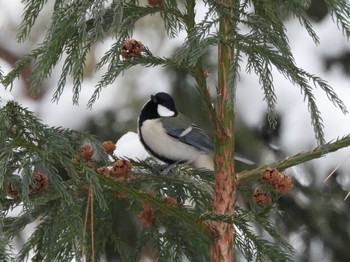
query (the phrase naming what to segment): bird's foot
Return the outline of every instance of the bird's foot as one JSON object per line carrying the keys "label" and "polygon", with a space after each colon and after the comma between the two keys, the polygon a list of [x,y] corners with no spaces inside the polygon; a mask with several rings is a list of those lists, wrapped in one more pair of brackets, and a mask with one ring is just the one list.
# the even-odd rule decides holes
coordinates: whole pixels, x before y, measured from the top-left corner
{"label": "bird's foot", "polygon": [[155,167],[154,172],[160,175],[167,175],[169,171],[173,168],[178,164],[182,162],[179,162],[181,161],[173,163],[172,164],[160,165]]}

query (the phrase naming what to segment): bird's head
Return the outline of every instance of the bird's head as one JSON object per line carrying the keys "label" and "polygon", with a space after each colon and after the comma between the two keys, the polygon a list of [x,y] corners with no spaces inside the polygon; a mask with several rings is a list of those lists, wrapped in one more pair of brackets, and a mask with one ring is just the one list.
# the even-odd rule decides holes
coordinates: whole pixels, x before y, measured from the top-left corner
{"label": "bird's head", "polygon": [[155,106],[156,104],[156,110],[159,117],[173,117],[177,115],[178,113],[177,108],[176,110],[175,104],[172,98],[169,94],[162,92],[160,92],[154,95],[151,95],[151,99],[149,102],[154,104]]}

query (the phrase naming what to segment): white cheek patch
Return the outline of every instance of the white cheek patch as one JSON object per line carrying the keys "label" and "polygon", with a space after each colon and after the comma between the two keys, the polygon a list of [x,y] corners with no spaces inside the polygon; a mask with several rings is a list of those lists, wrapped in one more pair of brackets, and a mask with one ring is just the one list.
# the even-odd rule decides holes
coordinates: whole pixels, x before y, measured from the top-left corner
{"label": "white cheek patch", "polygon": [[170,110],[167,108],[161,105],[158,105],[157,107],[157,111],[160,116],[163,117],[171,117],[175,115],[175,112]]}

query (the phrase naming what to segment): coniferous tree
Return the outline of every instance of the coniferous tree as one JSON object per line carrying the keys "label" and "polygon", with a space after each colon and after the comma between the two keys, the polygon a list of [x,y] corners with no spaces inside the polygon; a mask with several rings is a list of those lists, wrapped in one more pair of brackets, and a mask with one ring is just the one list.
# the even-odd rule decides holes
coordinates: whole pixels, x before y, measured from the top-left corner
{"label": "coniferous tree", "polygon": [[[348,136],[329,144],[324,139],[322,119],[313,92],[314,87],[321,88],[336,107],[346,114],[347,109],[330,86],[322,79],[298,67],[289,46],[283,19],[287,15],[296,17],[316,44],[319,40],[305,14],[310,1],[236,0],[204,1],[208,10],[201,22],[195,21],[196,1],[150,0],[147,4],[136,1],[55,1],[51,22],[41,45],[17,62],[13,70],[0,80],[9,87],[27,64],[35,65],[30,75],[32,93],[39,93],[42,81],[49,76],[59,61],[64,58],[64,64],[53,99],[58,102],[69,77],[73,80],[73,103],[77,103],[82,87],[86,57],[93,45],[107,36],[113,37],[115,43],[96,65],[97,71],[107,64],[108,70],[97,84],[88,106],[92,106],[106,87],[113,83],[118,76],[133,66],[166,66],[179,68],[193,76],[200,97],[208,112],[215,128],[215,173],[180,165],[162,177],[157,172],[157,164],[152,161],[132,162],[115,158],[112,154],[114,145],[108,142],[102,143],[87,133],[46,126],[30,112],[17,103],[9,101],[0,111],[0,151],[1,221],[0,258],[5,261],[13,260],[11,240],[28,224],[37,221],[38,225],[15,259],[19,261],[25,260],[31,251],[35,253],[32,261],[63,261],[80,260],[99,261],[109,246],[122,261],[138,261],[147,247],[158,261],[180,261],[184,258],[194,261],[231,261],[242,256],[248,261],[292,261],[292,248],[281,236],[269,215],[277,211],[273,203],[291,188],[292,180],[280,171],[350,145]],[[232,159],[235,144],[234,125],[235,92],[239,85],[238,77],[243,55],[247,57],[246,70],[258,75],[267,105],[269,122],[273,127],[278,123],[275,110],[277,98],[271,72],[274,67],[300,90],[308,106],[319,147],[273,164],[237,174]],[[173,57],[158,57],[138,39],[131,39],[135,23],[145,16],[160,14],[169,37],[176,37],[180,31],[186,32],[187,38]],[[344,0],[326,0],[326,6],[346,37],[350,37],[350,4]],[[206,79],[208,73],[203,65],[204,54],[211,48],[218,48],[218,80],[214,108]],[[27,1],[18,37],[19,41],[25,41],[46,0]],[[133,224],[135,239],[130,244],[117,229],[116,222]],[[22,212],[16,217],[7,217],[8,211],[22,205]],[[121,208],[125,213],[123,222],[116,217]],[[240,33],[241,26],[250,29],[245,33]]]}

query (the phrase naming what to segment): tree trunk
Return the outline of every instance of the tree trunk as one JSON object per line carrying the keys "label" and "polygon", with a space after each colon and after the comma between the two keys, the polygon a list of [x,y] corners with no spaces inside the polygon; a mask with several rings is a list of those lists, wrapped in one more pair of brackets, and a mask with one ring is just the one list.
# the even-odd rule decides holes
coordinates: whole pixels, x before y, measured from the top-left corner
{"label": "tree trunk", "polygon": [[[234,121],[233,90],[229,85],[230,72],[233,56],[233,48],[221,43],[218,48],[218,76],[217,99],[217,115],[218,119],[216,127],[215,179],[213,203],[213,212],[219,215],[234,215],[234,205],[236,198],[237,181],[234,177],[234,163],[233,159],[234,151]],[[215,238],[211,247],[211,257],[213,262],[222,261],[228,262],[233,260],[233,254],[234,250],[233,245],[234,229],[233,225],[224,222],[214,221],[213,225],[218,234]],[[221,35],[226,39],[231,38],[231,30],[229,22],[230,17],[226,15],[221,15],[219,30]],[[221,4],[233,5],[233,0],[222,0]]]}

